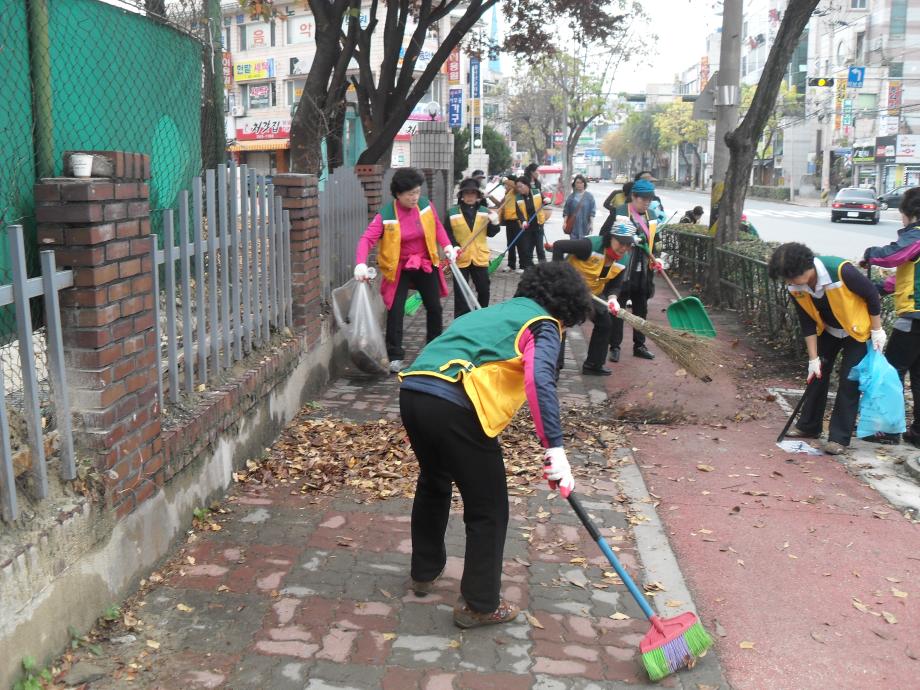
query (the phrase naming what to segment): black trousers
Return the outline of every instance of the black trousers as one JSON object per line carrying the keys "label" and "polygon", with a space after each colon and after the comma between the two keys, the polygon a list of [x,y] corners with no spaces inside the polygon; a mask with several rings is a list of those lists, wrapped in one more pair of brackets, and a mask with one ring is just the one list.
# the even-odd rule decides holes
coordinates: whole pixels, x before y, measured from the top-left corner
{"label": "black trousers", "polygon": [[[593,302],[593,310],[589,317],[593,323],[592,333],[589,342],[584,365],[595,367],[600,367],[604,365],[608,346],[614,321],[621,321],[613,318],[605,307]],[[562,340],[557,366],[557,370],[561,370],[564,365],[564,359],[566,340],[566,331],[563,331]]]}
{"label": "black trousers", "polygon": [[822,371],[822,378],[809,389],[796,427],[806,433],[816,435],[821,434],[829,389],[831,373],[838,355],[842,353],[837,394],[828,429],[828,440],[845,446],[849,445],[857,417],[860,397],[858,381],[849,381],[848,375],[853,366],[859,363],[867,353],[867,343],[857,341],[851,337],[838,338],[825,332],[818,337],[818,355],[827,365],[827,369]]}
{"label": "black trousers", "polygon": [[913,419],[910,429],[915,433],[920,433],[920,321],[914,320],[910,331],[893,330],[885,351],[885,355],[889,362],[897,371],[903,383],[906,373],[910,374],[910,384],[914,402]]}
{"label": "black trousers", "polygon": [[[520,240],[507,251],[507,257],[508,267],[512,270],[516,270],[518,263],[518,259],[521,255],[521,240]],[[506,234],[506,241],[509,246],[515,239],[520,231],[520,225],[516,222],[508,222],[505,224]]]}
{"label": "black trousers", "polygon": [[415,391],[400,390],[401,417],[420,467],[411,519],[412,556],[411,561],[411,577],[418,581],[431,581],[440,573],[446,562],[445,536],[451,503],[452,484],[456,483],[462,499],[466,538],[464,567],[460,588],[462,596],[472,610],[485,613],[494,611],[499,605],[504,546],[509,518],[509,504],[502,452],[497,439],[486,436],[474,412],[437,397]]}
{"label": "black trousers", "polygon": [[[618,298],[621,308],[625,308],[627,300],[632,300],[631,310],[633,314],[644,319],[648,316],[648,291],[645,286],[646,278],[644,273],[633,277],[633,281],[641,279],[642,284],[633,288],[632,285],[622,292]],[[610,333],[610,349],[621,347],[624,336],[624,320],[614,317]],[[633,328],[633,349],[645,345],[647,336]]]}
{"label": "black trousers", "polygon": [[[490,279],[488,271],[488,266],[477,266],[471,265],[460,269],[463,279],[472,279],[478,301],[481,307],[488,307],[490,300]],[[454,281],[454,318],[458,317],[470,311],[470,308],[457,286],[455,276]]]}
{"label": "black trousers", "polygon": [[534,251],[536,251],[538,261],[542,263],[546,261],[545,249],[543,246],[543,226],[532,224],[524,233],[519,241],[520,251],[520,267],[525,270],[534,264]]}
{"label": "black trousers", "polygon": [[440,286],[437,268],[430,273],[419,270],[402,270],[393,303],[387,314],[385,339],[389,360],[402,360],[405,356],[405,351],[402,345],[405,304],[410,287],[414,287],[421,295],[426,312],[426,342],[430,342],[442,332],[442,308],[440,300]]}

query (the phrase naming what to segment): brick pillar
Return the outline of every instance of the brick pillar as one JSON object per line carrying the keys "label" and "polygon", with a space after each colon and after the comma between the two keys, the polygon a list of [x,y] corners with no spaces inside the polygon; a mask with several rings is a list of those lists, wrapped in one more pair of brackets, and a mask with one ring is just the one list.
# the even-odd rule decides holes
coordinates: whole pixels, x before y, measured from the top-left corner
{"label": "brick pillar", "polygon": [[383,196],[382,183],[384,170],[383,166],[374,164],[375,165],[355,165],[355,172],[361,182],[368,204],[368,221],[370,222],[378,212],[382,204]]}
{"label": "brick pillar", "polygon": [[163,459],[160,412],[156,397],[158,350],[154,329],[152,282],[152,262],[149,249],[149,156],[119,152],[92,152],[112,159],[115,178],[46,178],[34,187],[39,247],[54,249],[58,267],[74,269],[74,286],[60,293],[63,341],[75,422],[74,439],[79,458],[91,458],[105,485],[107,503],[121,518],[150,496],[163,481]]}
{"label": "brick pillar", "polygon": [[314,343],[319,337],[321,326],[321,314],[319,216],[317,179],[316,175],[286,173],[274,175],[273,180],[276,194],[282,198],[282,207],[290,212],[291,228],[291,245],[293,316],[294,327],[299,330],[307,330],[308,344]]}

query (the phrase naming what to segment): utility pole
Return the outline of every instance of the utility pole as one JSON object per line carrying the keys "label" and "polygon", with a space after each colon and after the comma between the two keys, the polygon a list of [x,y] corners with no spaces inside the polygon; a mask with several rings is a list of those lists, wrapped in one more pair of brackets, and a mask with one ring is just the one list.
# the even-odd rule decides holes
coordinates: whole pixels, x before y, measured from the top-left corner
{"label": "utility pole", "polygon": [[710,219],[710,234],[715,235],[717,228],[719,206],[724,190],[725,178],[728,167],[730,154],[724,137],[737,127],[740,97],[740,61],[742,18],[742,0],[723,0],[723,18],[718,77],[718,88],[716,94],[716,121]]}

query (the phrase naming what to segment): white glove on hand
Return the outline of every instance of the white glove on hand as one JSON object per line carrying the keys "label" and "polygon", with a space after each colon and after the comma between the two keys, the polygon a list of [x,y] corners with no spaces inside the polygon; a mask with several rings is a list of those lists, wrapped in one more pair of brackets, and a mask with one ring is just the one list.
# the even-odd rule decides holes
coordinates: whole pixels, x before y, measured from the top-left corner
{"label": "white glove on hand", "polygon": [[543,478],[548,480],[550,488],[554,490],[558,488],[562,496],[566,499],[574,488],[575,484],[570,465],[567,459],[564,448],[560,447],[555,447],[544,450],[544,471]]}
{"label": "white glove on hand", "polygon": [[616,295],[611,295],[608,300],[608,310],[615,318],[620,310],[620,306]]}
{"label": "white glove on hand", "polygon": [[668,270],[670,267],[670,258],[668,254],[664,252],[662,252],[659,257],[661,262],[663,266],[663,270]]}
{"label": "white glove on hand", "polygon": [[529,223],[525,221],[526,222],[521,223],[521,229],[525,230],[528,229],[529,225]]}
{"label": "white glove on hand", "polygon": [[488,215],[488,217],[489,223],[495,225],[499,223],[499,217],[497,213],[493,211],[491,211]]}
{"label": "white glove on hand", "polygon": [[354,280],[361,282],[366,282],[370,280],[368,267],[365,263],[360,263],[355,266],[354,271]]}
{"label": "white glove on hand", "polygon": [[460,248],[452,245],[447,245],[443,247],[445,258],[450,262],[455,262],[460,253]]}
{"label": "white glove on hand", "polygon": [[666,269],[664,263],[661,258],[655,258],[651,268],[655,271],[659,273]]}
{"label": "white glove on hand", "polygon": [[808,372],[807,383],[811,383],[814,378],[822,379],[821,358],[810,359],[808,363]]}
{"label": "white glove on hand", "polygon": [[878,352],[883,352],[887,340],[887,335],[883,329],[879,329],[870,331],[872,346]]}

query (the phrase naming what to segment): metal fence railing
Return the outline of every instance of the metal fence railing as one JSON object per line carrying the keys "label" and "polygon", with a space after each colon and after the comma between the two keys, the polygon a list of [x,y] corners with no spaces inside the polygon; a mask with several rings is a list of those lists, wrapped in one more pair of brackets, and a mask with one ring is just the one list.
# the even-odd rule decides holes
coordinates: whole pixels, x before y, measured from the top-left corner
{"label": "metal fence railing", "polygon": [[[367,225],[367,203],[360,180],[352,168],[340,167],[327,178],[323,189],[319,194],[320,232],[320,261],[321,295],[324,302],[330,302],[332,290],[348,281],[352,276],[356,246]],[[390,198],[387,190],[384,198]]]}
{"label": "metal fence railing", "polygon": [[[0,396],[0,511],[5,521],[17,520],[20,512],[15,479],[20,475],[31,470],[34,498],[41,499],[48,495],[47,453],[55,446],[50,437],[52,433],[57,435],[60,452],[60,471],[63,479],[74,479],[76,474],[61,330],[58,290],[73,286],[73,271],[57,271],[53,250],[40,252],[41,276],[28,279],[26,269],[26,241],[22,226],[14,225],[8,227],[9,253],[13,279],[10,284],[0,286],[0,307],[11,306],[15,314],[19,369],[14,372],[4,364],[0,369],[0,391],[5,391],[3,381],[13,373],[22,377],[22,400],[10,406],[6,392]],[[37,366],[30,299],[43,297],[48,357],[46,370]],[[50,400],[42,395],[43,387],[39,384],[42,378],[50,379]],[[55,424],[50,425],[45,422],[48,418],[42,411],[53,407]]]}
{"label": "metal fence railing", "polygon": [[178,219],[172,210],[164,212],[162,239],[154,235],[150,240],[159,270],[152,271],[156,332],[162,355],[157,393],[163,410],[164,394],[172,404],[180,402],[180,391],[193,396],[198,386],[218,377],[255,349],[268,343],[273,332],[292,325],[292,280],[289,212],[282,210],[282,199],[274,195],[274,186],[244,165],[229,164],[206,171],[204,185],[198,176],[192,180],[191,209],[187,191],[179,195]]}

